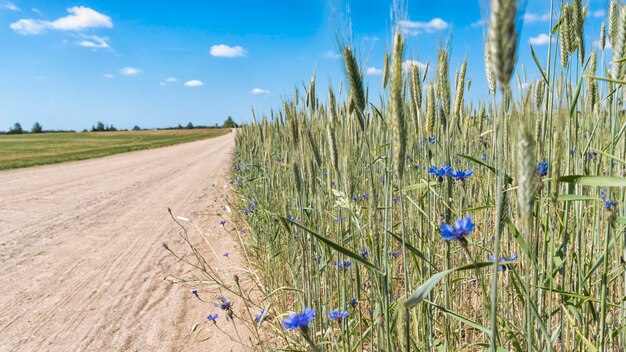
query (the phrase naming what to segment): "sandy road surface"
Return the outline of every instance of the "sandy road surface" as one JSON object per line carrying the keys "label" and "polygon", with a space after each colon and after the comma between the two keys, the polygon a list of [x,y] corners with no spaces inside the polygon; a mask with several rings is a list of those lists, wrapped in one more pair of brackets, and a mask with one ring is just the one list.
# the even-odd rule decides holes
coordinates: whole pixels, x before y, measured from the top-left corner
{"label": "sandy road surface", "polygon": [[[205,314],[197,309],[188,290],[180,285],[171,285],[162,279],[168,274],[180,274],[187,269],[164,250],[160,243],[177,238],[178,229],[167,213],[168,206],[178,215],[207,214],[213,190],[225,186],[234,133],[220,137],[168,147],[116,155],[98,159],[0,172],[0,351],[175,351],[189,332],[191,325]],[[208,232],[220,221],[204,216]],[[224,240],[221,244],[232,249],[232,240]]]}

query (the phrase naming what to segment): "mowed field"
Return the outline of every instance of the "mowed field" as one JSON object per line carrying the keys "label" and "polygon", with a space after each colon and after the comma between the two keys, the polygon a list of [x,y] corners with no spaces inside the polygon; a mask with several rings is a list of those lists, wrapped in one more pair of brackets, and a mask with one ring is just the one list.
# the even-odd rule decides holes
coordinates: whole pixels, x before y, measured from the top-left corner
{"label": "mowed field", "polygon": [[0,170],[63,162],[68,161],[90,159],[125,152],[160,147],[199,140],[223,135],[231,131],[230,129],[195,129],[191,130],[165,130],[110,132],[55,133],[12,135],[0,135]]}

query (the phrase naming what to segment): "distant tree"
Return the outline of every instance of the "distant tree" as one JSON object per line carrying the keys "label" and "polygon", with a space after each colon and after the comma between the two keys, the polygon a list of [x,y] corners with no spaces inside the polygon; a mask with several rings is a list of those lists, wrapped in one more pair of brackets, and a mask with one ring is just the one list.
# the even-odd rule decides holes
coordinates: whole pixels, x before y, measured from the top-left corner
{"label": "distant tree", "polygon": [[41,133],[43,132],[43,128],[42,125],[37,122],[33,125],[33,126],[31,130],[32,133]]}
{"label": "distant tree", "polygon": [[20,123],[15,123],[13,127],[8,130],[7,134],[22,134],[23,132],[23,131],[22,127]]}
{"label": "distant tree", "polygon": [[179,123],[177,127],[177,129],[183,129],[183,126]]}
{"label": "distant tree", "polygon": [[106,130],[105,127],[104,123],[98,121],[97,125],[95,126],[96,127],[92,126],[92,132],[101,132]]}
{"label": "distant tree", "polygon": [[132,130],[135,131],[141,131],[141,128],[137,125],[135,125]]}
{"label": "distant tree", "polygon": [[238,126],[234,121],[231,116],[228,116],[228,117],[225,121],[223,125],[223,128],[237,128]]}
{"label": "distant tree", "polygon": [[192,122],[189,122],[186,126],[185,128],[188,129],[194,129],[194,124],[193,126]]}
{"label": "distant tree", "polygon": [[106,128],[106,131],[117,131],[117,130],[113,125],[112,123],[110,126]]}

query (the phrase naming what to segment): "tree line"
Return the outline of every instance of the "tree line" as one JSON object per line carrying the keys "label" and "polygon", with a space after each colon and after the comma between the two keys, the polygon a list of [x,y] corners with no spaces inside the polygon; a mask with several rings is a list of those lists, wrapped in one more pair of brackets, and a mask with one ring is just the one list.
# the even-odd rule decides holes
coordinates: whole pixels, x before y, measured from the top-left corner
{"label": "tree line", "polygon": [[[220,128],[236,128],[240,126],[235,122],[231,116],[229,116],[220,127],[217,123],[213,126],[208,126],[202,125],[194,126],[192,122],[189,122],[184,128],[180,123],[177,127],[157,128],[158,130],[181,129]],[[119,131],[113,124],[107,125],[105,123],[98,121],[96,125],[92,125],[91,132],[104,132]],[[28,133],[29,131],[24,130],[22,126],[18,121],[4,133],[9,134],[19,134]],[[30,133],[59,132],[76,132],[72,130],[64,131],[48,130],[44,131],[43,126],[38,122],[35,123],[30,130]],[[132,129],[132,131],[140,131],[143,129],[136,125]],[[88,132],[88,130],[84,128],[83,132]],[[129,131],[124,129],[120,131]]]}

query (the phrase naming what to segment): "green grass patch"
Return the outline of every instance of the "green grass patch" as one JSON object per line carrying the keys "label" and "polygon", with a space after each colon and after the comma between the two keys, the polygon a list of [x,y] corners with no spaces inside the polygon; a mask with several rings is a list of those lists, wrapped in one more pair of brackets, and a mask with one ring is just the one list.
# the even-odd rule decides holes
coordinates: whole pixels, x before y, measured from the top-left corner
{"label": "green grass patch", "polygon": [[0,170],[40,165],[95,158],[131,151],[161,147],[215,137],[229,133],[230,129],[196,129],[192,130],[170,130],[148,131],[67,133],[55,133],[12,135],[0,135]]}

